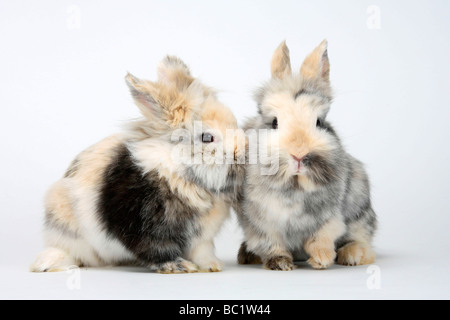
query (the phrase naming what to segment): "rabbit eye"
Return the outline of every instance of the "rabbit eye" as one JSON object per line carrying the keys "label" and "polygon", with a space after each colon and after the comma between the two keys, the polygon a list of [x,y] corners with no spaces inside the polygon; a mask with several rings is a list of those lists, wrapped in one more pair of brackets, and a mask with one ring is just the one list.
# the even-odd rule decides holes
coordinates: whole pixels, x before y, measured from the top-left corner
{"label": "rabbit eye", "polygon": [[212,134],[208,133],[203,133],[201,137],[203,143],[210,143],[214,142],[214,136]]}
{"label": "rabbit eye", "polygon": [[275,117],[272,123],[272,128],[274,129],[278,129],[278,121],[276,117]]}

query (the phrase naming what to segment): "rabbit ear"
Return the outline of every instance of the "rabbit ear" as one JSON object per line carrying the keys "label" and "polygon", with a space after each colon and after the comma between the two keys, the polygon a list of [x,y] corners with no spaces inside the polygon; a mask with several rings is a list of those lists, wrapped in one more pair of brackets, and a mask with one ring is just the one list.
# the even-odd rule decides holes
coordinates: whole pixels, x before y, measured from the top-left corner
{"label": "rabbit ear", "polygon": [[188,87],[193,81],[190,71],[186,64],[180,59],[174,56],[170,56],[168,55],[159,63],[158,68],[158,77],[159,81],[165,84],[174,84],[180,89]]}
{"label": "rabbit ear", "polygon": [[132,96],[136,104],[144,115],[148,118],[161,118],[162,110],[158,102],[156,101],[155,96],[156,90],[149,81],[144,81],[128,73],[125,78],[127,84],[130,90]]}
{"label": "rabbit ear", "polygon": [[319,46],[315,48],[313,52],[308,55],[301,66],[300,73],[302,77],[311,80],[320,80],[324,81],[329,84],[330,63],[329,62],[327,50],[328,45],[327,40],[323,40]]}
{"label": "rabbit ear", "polygon": [[284,77],[292,74],[289,50],[286,44],[286,41],[283,41],[275,51],[272,57],[271,66],[272,77],[280,79],[284,78]]}

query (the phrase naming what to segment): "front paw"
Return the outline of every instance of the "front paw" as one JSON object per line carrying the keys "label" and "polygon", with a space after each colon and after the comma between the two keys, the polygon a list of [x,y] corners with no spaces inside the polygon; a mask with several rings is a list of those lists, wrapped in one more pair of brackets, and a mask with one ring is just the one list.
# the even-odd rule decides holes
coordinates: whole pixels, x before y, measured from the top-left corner
{"label": "front paw", "polygon": [[292,258],[284,256],[278,256],[276,257],[272,257],[265,261],[263,266],[265,269],[277,271],[290,271],[294,269],[294,263]]}
{"label": "front paw", "polygon": [[163,274],[171,274],[190,273],[194,273],[199,271],[197,265],[187,260],[181,258],[174,261],[163,263],[157,266],[156,271],[157,272]]}
{"label": "front paw", "polygon": [[352,242],[342,247],[338,251],[338,256],[337,263],[343,265],[351,266],[366,265],[371,264],[375,261],[376,255],[375,253],[369,244],[360,243],[356,242]]}
{"label": "front paw", "polygon": [[200,273],[201,272],[221,272],[223,269],[223,264],[221,261],[216,258],[213,258],[205,261],[201,263],[198,263]]}
{"label": "front paw", "polygon": [[330,248],[323,248],[317,247],[319,248],[314,248],[310,253],[310,258],[306,261],[315,269],[326,269],[332,265],[333,265],[336,258],[336,253],[334,249]]}

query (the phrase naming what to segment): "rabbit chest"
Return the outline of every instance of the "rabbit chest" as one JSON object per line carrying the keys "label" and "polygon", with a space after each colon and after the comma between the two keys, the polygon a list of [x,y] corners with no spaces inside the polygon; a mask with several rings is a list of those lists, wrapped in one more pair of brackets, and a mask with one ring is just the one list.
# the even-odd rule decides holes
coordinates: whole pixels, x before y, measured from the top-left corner
{"label": "rabbit chest", "polygon": [[249,219],[257,222],[258,227],[268,233],[275,232],[284,236],[287,243],[299,244],[317,230],[329,219],[336,213],[331,209],[324,205],[320,194],[304,192],[299,190],[285,190],[282,192],[279,190],[272,190],[265,193],[263,198],[259,197],[256,192],[250,192],[249,197],[252,200],[247,204],[256,210],[246,210]]}

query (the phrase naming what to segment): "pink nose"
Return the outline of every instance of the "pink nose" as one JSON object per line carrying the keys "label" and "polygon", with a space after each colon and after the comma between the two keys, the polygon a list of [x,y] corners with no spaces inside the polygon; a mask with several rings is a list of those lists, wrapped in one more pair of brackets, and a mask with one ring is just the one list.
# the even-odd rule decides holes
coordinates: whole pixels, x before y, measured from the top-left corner
{"label": "pink nose", "polygon": [[299,158],[296,156],[291,154],[292,158],[296,161],[300,163],[303,159],[304,158]]}

